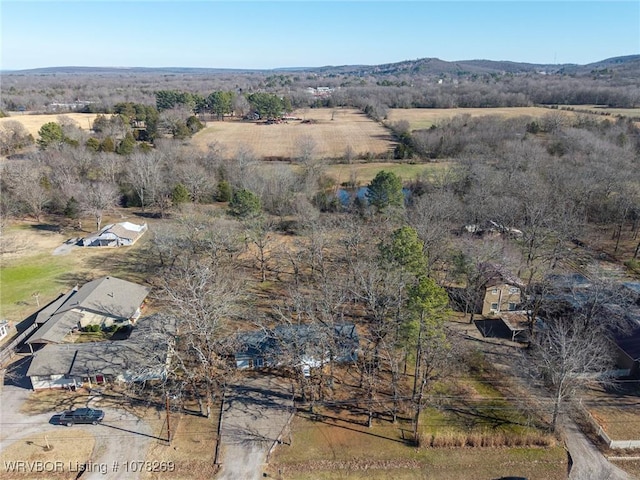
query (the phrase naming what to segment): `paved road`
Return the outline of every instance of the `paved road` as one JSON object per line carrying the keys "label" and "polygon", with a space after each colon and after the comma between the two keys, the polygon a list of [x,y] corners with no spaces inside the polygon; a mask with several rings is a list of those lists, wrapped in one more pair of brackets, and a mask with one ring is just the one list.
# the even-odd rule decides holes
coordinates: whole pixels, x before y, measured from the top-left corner
{"label": "paved road", "polygon": [[[126,462],[133,463],[145,460],[148,447],[153,439],[151,429],[147,424],[128,412],[119,409],[105,408],[105,419],[103,424],[97,425],[52,426],[49,422],[55,412],[33,415],[28,415],[20,412],[20,408],[32,393],[29,381],[23,375],[28,365],[29,357],[18,358],[11,368],[15,375],[8,375],[0,384],[0,456],[4,460],[23,460],[3,458],[2,451],[20,439],[40,433],[45,429],[80,429],[92,435],[96,441],[91,456],[87,461],[96,466],[93,471],[89,470],[82,475],[82,480],[138,479],[138,472],[124,472]],[[99,399],[95,397],[88,404],[92,404]],[[101,471],[100,465],[105,465],[105,472]]]}
{"label": "paved road", "polygon": [[290,385],[275,377],[266,375],[261,375],[242,379],[240,384],[231,387],[227,393],[222,416],[221,439],[221,459],[222,467],[216,478],[220,480],[256,480],[262,477],[264,464],[269,450],[289,420],[293,410]]}

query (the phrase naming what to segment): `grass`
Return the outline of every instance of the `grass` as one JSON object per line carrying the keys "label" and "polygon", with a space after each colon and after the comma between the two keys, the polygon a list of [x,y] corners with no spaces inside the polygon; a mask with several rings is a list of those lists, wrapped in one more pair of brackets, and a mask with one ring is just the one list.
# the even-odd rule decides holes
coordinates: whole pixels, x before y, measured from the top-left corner
{"label": "grass", "polygon": [[44,123],[53,122],[59,122],[60,118],[73,121],[81,129],[86,130],[90,129],[97,115],[98,114],[80,113],[48,114],[25,114],[17,112],[11,112],[9,117],[0,118],[0,127],[4,122],[17,121],[22,124],[29,133],[33,135],[34,139],[38,139],[38,132]]}
{"label": "grass", "polygon": [[68,273],[73,267],[69,258],[64,256],[54,257],[48,254],[38,254],[3,266],[0,276],[0,316],[7,317],[23,316],[17,312],[24,311],[24,307],[37,308],[37,303],[33,294],[39,292],[40,305],[42,306],[55,297],[64,290],[63,286],[56,280]]}
{"label": "grass", "polygon": [[285,479],[379,479],[394,478],[403,479],[426,478],[437,480],[466,480],[470,478],[495,478],[508,475],[519,475],[534,479],[557,479],[566,478],[567,461],[564,449],[560,447],[546,448],[459,448],[454,451],[448,448],[428,449],[417,449],[402,441],[399,428],[390,424],[376,424],[370,429],[345,422],[323,423],[299,416],[294,419],[292,446],[280,446],[272,458],[270,469],[273,477]]}
{"label": "grass", "polygon": [[387,156],[393,148],[392,137],[385,127],[371,120],[356,109],[310,109],[294,112],[295,117],[313,120],[313,123],[303,123],[299,120],[291,120],[286,123],[267,125],[260,123],[236,120],[209,122],[206,128],[195,135],[190,142],[195,146],[205,150],[214,141],[224,146],[225,154],[233,156],[241,147],[248,147],[260,158],[292,159],[298,156],[300,142],[306,138],[310,138],[314,145],[313,152],[317,158],[343,158],[348,146],[357,157],[380,156]]}
{"label": "grass", "polygon": [[624,386],[618,390],[606,391],[600,389],[592,388],[583,394],[583,404],[612,440],[640,440],[640,431],[637,427],[640,423],[640,412],[638,408],[640,401],[640,387],[632,384]]}
{"label": "grass", "polygon": [[355,177],[356,184],[361,185],[366,185],[373,179],[380,170],[390,171],[396,174],[404,181],[414,180],[419,177],[425,177],[432,178],[452,165],[448,162],[417,164],[402,163],[390,162],[374,162],[370,163],[344,164],[333,164],[326,167],[325,174],[335,180],[339,184],[350,181]]}
{"label": "grass", "polygon": [[[172,473],[162,472],[152,473],[147,471],[141,475],[140,479],[162,479],[166,478],[179,479],[209,479],[213,477],[216,469],[213,465],[217,432],[217,421],[220,413],[214,409],[209,419],[202,417],[190,415],[181,415],[173,427],[175,433],[173,435],[171,445],[160,442],[152,444],[147,454],[146,461],[151,462],[170,463],[176,467]],[[163,433],[166,435],[166,428]]]}
{"label": "grass", "polygon": [[[388,116],[387,123],[392,123],[404,120],[408,121],[412,130],[427,129],[433,125],[437,125],[443,121],[457,116],[466,115],[473,117],[478,117],[496,115],[506,118],[512,118],[522,116],[527,116],[540,118],[552,111],[551,109],[540,107],[505,107],[503,108],[464,108],[442,109],[390,109]],[[558,110],[567,115],[573,115],[572,113]]]}
{"label": "grass", "polygon": [[[24,437],[10,445],[2,451],[3,462],[0,466],[0,474],[3,479],[20,479],[42,477],[50,477],[62,479],[78,479],[79,468],[86,462],[90,461],[95,444],[95,438],[88,432],[79,429],[55,428],[44,428],[40,433]],[[40,473],[35,476],[26,472],[14,472],[8,471],[7,464],[12,461],[41,462],[41,465],[48,465],[50,470],[45,473]],[[55,463],[58,467],[54,470]]]}
{"label": "grass", "polygon": [[[0,272],[0,317],[16,322],[20,322],[29,315],[38,310],[38,300],[42,307],[77,284],[81,285],[90,280],[109,274],[129,280],[141,282],[144,280],[144,266],[147,262],[139,257],[145,253],[144,245],[149,241],[149,234],[141,238],[134,246],[118,249],[76,248],[66,255],[52,255],[53,250],[70,237],[54,232],[50,225],[23,222],[12,226],[3,232],[5,251],[2,255],[2,268]],[[39,294],[36,300],[35,293]]]}

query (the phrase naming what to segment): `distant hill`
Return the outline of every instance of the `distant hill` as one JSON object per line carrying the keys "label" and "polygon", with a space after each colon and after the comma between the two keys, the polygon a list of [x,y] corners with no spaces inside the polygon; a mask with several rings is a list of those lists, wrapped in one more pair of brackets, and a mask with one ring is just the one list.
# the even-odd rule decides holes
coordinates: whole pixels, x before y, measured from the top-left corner
{"label": "distant hill", "polygon": [[459,75],[457,76],[492,74],[523,74],[537,72],[551,74],[580,75],[606,74],[610,75],[631,76],[635,75],[640,79],[640,55],[630,55],[611,58],[585,65],[569,64],[535,64],[509,61],[467,60],[450,62],[434,58],[425,58],[378,65],[354,65],[311,67],[287,67],[261,70],[251,69],[168,67],[155,68],[137,67],[84,67],[74,66],[52,67],[15,71],[3,71],[4,74],[97,74],[105,75],[140,74],[188,74],[195,75],[204,74],[208,75],[223,74],[262,74],[278,72],[283,73],[306,72],[324,75],[345,75],[368,76],[403,75],[416,76]]}

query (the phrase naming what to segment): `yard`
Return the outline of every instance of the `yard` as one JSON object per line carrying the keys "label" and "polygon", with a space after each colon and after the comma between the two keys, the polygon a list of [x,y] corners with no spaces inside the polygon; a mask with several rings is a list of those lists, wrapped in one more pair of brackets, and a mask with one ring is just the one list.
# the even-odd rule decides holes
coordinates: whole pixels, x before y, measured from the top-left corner
{"label": "yard", "polygon": [[3,232],[2,252],[0,256],[3,266],[0,276],[0,317],[18,323],[34,312],[74,286],[104,275],[122,276],[133,281],[144,281],[144,272],[139,271],[144,265],[137,256],[144,252],[143,246],[148,240],[148,234],[133,246],[118,249],[108,248],[75,248],[65,255],[53,255],[54,250],[71,237],[85,235],[89,232],[69,231],[63,234],[57,226],[24,221],[11,224]]}
{"label": "yard", "polygon": [[[566,479],[567,463],[566,452],[556,438],[537,428],[537,421],[523,412],[490,384],[489,373],[476,371],[439,385],[432,393],[430,405],[421,416],[421,448],[416,448],[413,442],[411,421],[403,413],[396,424],[379,418],[368,429],[366,415],[346,402],[314,408],[313,414],[306,410],[299,411],[292,425],[291,434],[277,450],[271,460],[270,471],[275,478],[292,479],[326,478],[373,479],[393,478],[468,479],[470,470],[474,472],[474,478],[494,478],[511,475],[525,476],[531,479]],[[456,463],[450,461],[455,448]]]}
{"label": "yard", "polygon": [[402,439],[402,425],[376,423],[372,428],[339,420],[298,415],[291,426],[293,431],[291,445],[279,446],[271,460],[270,471],[273,477],[285,479],[403,479],[426,478],[437,480],[468,480],[472,471],[474,478],[494,478],[510,475],[526,476],[531,479],[566,479],[567,461],[565,449],[561,445],[547,448],[531,447],[501,448],[428,448],[416,449]]}

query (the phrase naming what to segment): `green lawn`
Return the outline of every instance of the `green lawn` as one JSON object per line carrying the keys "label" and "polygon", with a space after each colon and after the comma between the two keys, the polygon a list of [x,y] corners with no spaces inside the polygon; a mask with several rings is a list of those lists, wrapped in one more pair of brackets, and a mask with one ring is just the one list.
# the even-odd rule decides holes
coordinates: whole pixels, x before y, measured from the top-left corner
{"label": "green lawn", "polygon": [[[35,310],[37,306],[36,298],[32,295],[38,291],[41,305],[45,304],[67,289],[61,280],[67,272],[73,269],[73,264],[68,256],[52,256],[48,254],[41,254],[20,259],[19,261],[11,262],[3,266],[0,272],[0,316],[3,318],[15,315],[25,310],[25,307],[32,306],[31,310]],[[14,320],[22,320],[22,318],[14,318]]]}

